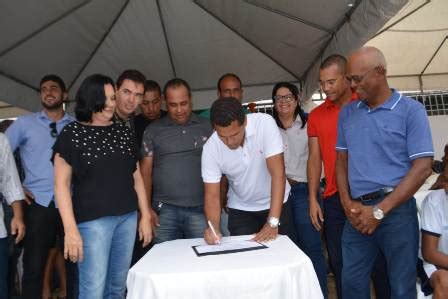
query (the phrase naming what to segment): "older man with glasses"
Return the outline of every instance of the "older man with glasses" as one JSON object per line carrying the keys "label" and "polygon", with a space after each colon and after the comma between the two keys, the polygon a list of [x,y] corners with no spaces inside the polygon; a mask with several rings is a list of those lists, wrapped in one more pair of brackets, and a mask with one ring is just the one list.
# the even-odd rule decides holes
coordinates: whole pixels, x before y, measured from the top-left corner
{"label": "older man with glasses", "polygon": [[6,131],[12,151],[19,150],[25,177],[23,184],[27,203],[25,211],[25,223],[27,227],[27,232],[24,239],[23,278],[23,298],[41,298],[42,292],[44,271],[49,251],[55,244],[56,235],[61,227],[60,217],[54,203],[54,179],[53,166],[51,162],[52,148],[58,134],[66,124],[71,122],[75,119],[64,112],[63,103],[67,97],[66,87],[62,79],[56,75],[46,75],[40,80],[40,96],[43,109],[39,112],[19,117]]}
{"label": "older man with glasses", "polygon": [[434,155],[430,127],[425,109],[420,103],[401,94],[394,89],[390,89],[387,80],[387,67],[385,58],[381,51],[373,47],[364,47],[351,54],[348,61],[348,71],[351,87],[355,89],[360,99],[347,105],[341,110],[338,123],[336,173],[337,184],[342,204],[347,216],[342,236],[343,269],[342,274],[342,295],[344,299],[357,299],[370,298],[369,279],[376,257],[382,253],[386,259],[392,298],[416,298],[416,270],[419,239],[416,203],[413,195],[431,173],[431,162]]}

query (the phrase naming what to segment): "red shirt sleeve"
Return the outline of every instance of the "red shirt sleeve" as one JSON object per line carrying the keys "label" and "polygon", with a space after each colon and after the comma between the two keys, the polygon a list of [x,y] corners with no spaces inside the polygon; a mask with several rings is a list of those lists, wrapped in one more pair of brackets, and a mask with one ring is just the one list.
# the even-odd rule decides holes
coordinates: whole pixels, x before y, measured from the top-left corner
{"label": "red shirt sleeve", "polygon": [[315,111],[312,111],[309,115],[307,125],[307,131],[308,137],[317,137],[318,135],[318,133],[316,123],[316,113],[312,113]]}

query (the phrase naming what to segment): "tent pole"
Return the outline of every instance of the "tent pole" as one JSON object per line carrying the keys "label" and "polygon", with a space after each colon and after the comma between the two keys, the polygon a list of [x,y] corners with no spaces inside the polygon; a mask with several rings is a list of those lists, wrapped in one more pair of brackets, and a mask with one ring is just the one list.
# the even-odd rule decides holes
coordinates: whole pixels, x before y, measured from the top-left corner
{"label": "tent pole", "polygon": [[0,70],[0,75],[5,77],[19,84],[27,87],[39,93],[40,91],[40,89],[26,82],[11,75],[7,74]]}
{"label": "tent pole", "polygon": [[177,77],[177,75],[175,67],[171,49],[168,38],[164,20],[162,14],[162,13],[160,5],[159,0],[156,0],[156,4],[158,9],[159,16],[162,27],[164,37],[167,48],[169,58],[171,66],[172,74],[173,72],[173,77]]}
{"label": "tent pole", "polygon": [[39,28],[18,41],[1,52],[0,53],[0,57],[4,56],[6,54],[40,33],[66,17],[82,7],[86,5],[92,1],[93,0],[88,0],[79,4],[71,9],[60,16]]}
{"label": "tent pole", "polygon": [[301,82],[301,78],[299,78],[297,74],[281,63],[276,59],[270,55],[270,54],[263,50],[235,29],[226,23],[220,18],[212,12],[197,2],[197,0],[194,0],[193,3],[195,4],[226,27],[257,50],[261,53],[263,54],[279,66],[289,74],[296,79]]}
{"label": "tent pole", "polygon": [[322,31],[324,31],[330,34],[334,33],[331,30],[320,25],[301,18],[294,16],[282,11],[280,11],[265,5],[257,3],[255,3],[252,1],[248,0],[244,0],[244,2],[257,7],[260,8],[264,9],[273,13],[278,14],[284,17],[297,21],[301,23]]}
{"label": "tent pole", "polygon": [[431,0],[426,0],[426,2],[420,5],[416,8],[401,18],[394,22],[390,25],[380,31],[373,36],[370,40],[381,34],[389,29],[402,21],[411,15],[419,10],[423,7],[431,2]]}
{"label": "tent pole", "polygon": [[109,27],[103,35],[101,39],[91,53],[77,73],[76,75],[70,84],[69,83],[68,90],[70,90],[73,86],[74,84],[88,65],[95,55],[106,38],[109,34],[120,17],[126,8],[130,1],[131,0],[127,0],[124,4],[115,18]]}
{"label": "tent pole", "polygon": [[431,63],[442,47],[447,40],[448,38],[448,36],[445,36],[445,37],[440,44],[424,68],[421,73],[421,75],[424,73]]}

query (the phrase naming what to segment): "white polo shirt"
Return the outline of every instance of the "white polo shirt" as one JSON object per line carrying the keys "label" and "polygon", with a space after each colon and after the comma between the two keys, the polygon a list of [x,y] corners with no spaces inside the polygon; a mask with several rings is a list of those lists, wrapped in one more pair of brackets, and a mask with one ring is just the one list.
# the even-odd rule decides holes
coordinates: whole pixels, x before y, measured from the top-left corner
{"label": "white polo shirt", "polygon": [[[438,251],[448,255],[448,195],[444,189],[438,189],[430,192],[425,198],[422,204],[421,221],[421,230],[423,234],[428,234],[439,237],[438,246]],[[436,268],[425,261],[424,268],[429,277]]]}
{"label": "white polo shirt", "polygon": [[[203,147],[202,158],[202,178],[205,183],[219,183],[223,174],[226,175],[229,182],[228,203],[228,208],[250,211],[258,211],[270,209],[271,191],[271,176],[267,168],[266,159],[283,152],[283,147],[282,138],[278,128],[274,120],[270,115],[261,113],[246,114],[247,119],[247,123],[245,131],[245,139],[242,147],[232,150],[226,146],[215,131]],[[290,190],[289,184],[285,181],[285,187],[284,202],[287,201]]]}

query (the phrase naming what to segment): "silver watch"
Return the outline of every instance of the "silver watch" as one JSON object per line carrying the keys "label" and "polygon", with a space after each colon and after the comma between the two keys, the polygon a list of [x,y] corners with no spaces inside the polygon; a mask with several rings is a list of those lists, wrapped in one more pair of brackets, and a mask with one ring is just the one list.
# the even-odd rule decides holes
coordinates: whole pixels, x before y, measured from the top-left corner
{"label": "silver watch", "polygon": [[374,218],[378,220],[382,220],[383,219],[385,215],[384,216],[384,211],[381,209],[376,205],[373,208],[373,214]]}
{"label": "silver watch", "polygon": [[277,218],[272,216],[268,218],[268,222],[267,222],[271,228],[277,229],[280,224],[279,218]]}

